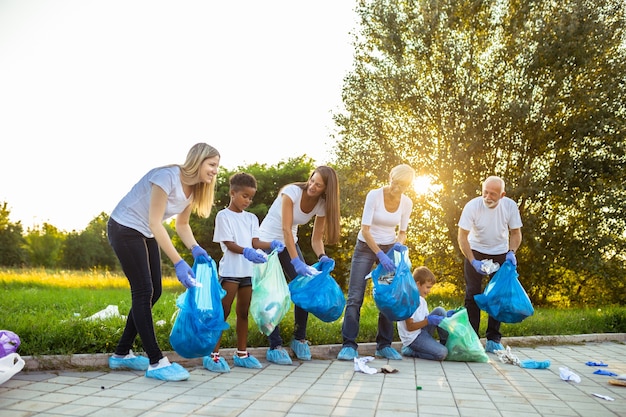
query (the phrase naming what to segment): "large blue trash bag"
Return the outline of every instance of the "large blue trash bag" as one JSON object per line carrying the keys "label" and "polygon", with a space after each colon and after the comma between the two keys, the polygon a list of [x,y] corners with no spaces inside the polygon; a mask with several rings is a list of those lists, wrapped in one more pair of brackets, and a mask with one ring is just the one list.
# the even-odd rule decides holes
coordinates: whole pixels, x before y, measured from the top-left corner
{"label": "large blue trash bag", "polygon": [[498,271],[494,275],[486,287],[483,293],[475,295],[474,299],[480,309],[485,311],[492,317],[501,322],[508,323],[517,323],[534,314],[534,309],[530,300],[519,280],[516,268],[510,261],[505,261]]}
{"label": "large blue trash bag", "polygon": [[291,307],[290,293],[280,261],[278,257],[278,253],[274,250],[268,255],[268,259],[266,263],[258,264],[254,264],[252,279],[252,293],[249,311],[260,331],[268,337],[284,317]]}
{"label": "large blue trash bag", "polygon": [[[392,248],[387,254],[390,258],[395,260],[396,268],[393,273],[388,273],[380,264],[372,271],[371,275],[374,287],[373,290],[373,296],[375,303],[380,311],[391,321],[401,321],[410,317],[418,308],[420,301],[420,294],[413,277],[407,251],[400,252],[396,251]],[[397,257],[394,252],[398,252]]]}
{"label": "large blue trash bag", "polygon": [[444,318],[440,323],[438,327],[448,332],[448,337],[445,345],[448,350],[447,361],[478,362],[488,362],[489,359],[476,333],[469,322],[467,311],[463,306],[455,312],[451,317]]}
{"label": "large blue trash bag", "polygon": [[215,263],[211,258],[210,262],[195,262],[193,268],[197,281],[201,286],[188,288],[185,292],[178,297],[176,302],[178,309],[174,324],[169,338],[172,348],[181,356],[187,358],[195,358],[207,356],[212,352],[223,331],[230,327],[225,321],[221,299],[227,294],[220,284]]}
{"label": "large blue trash bag", "polygon": [[334,269],[335,260],[321,264],[318,262],[313,265],[320,273],[311,277],[303,276],[298,276],[288,284],[293,303],[304,310],[309,312],[324,322],[331,322],[336,320],[342,315],[346,302],[345,297],[340,287],[330,273]]}

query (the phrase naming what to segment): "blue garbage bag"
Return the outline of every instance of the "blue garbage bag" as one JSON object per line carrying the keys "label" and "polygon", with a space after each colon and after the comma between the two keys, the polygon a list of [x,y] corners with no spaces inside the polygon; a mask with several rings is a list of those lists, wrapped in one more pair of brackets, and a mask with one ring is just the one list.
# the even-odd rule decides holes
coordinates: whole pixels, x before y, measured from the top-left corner
{"label": "blue garbage bag", "polygon": [[211,259],[208,263],[203,261],[194,263],[193,268],[199,286],[189,288],[177,298],[177,314],[169,338],[172,348],[181,356],[187,358],[195,358],[207,356],[211,353],[219,340],[223,331],[230,327],[225,321],[221,300],[226,294],[219,281],[216,263]]}
{"label": "blue garbage bag", "polygon": [[416,284],[413,278],[407,251],[398,252],[398,256],[393,252],[397,252],[393,248],[386,254],[391,258],[395,260],[396,268],[394,272],[388,273],[380,264],[372,271],[371,275],[374,287],[373,290],[373,297],[376,305],[381,312],[391,321],[401,321],[410,317],[418,308],[420,301],[420,294]]}
{"label": "blue garbage bag", "polygon": [[342,315],[346,302],[345,297],[340,287],[330,273],[334,269],[335,260],[321,264],[318,262],[311,266],[322,272],[313,276],[298,276],[288,284],[293,303],[304,310],[309,312],[324,322],[331,322],[336,320]]}
{"label": "blue garbage bag", "polygon": [[516,266],[509,261],[505,261],[498,271],[493,276],[483,292],[474,296],[475,301],[480,309],[487,312],[490,316],[501,322],[508,323],[517,323],[534,314],[534,309],[530,300],[527,294],[519,281]]}

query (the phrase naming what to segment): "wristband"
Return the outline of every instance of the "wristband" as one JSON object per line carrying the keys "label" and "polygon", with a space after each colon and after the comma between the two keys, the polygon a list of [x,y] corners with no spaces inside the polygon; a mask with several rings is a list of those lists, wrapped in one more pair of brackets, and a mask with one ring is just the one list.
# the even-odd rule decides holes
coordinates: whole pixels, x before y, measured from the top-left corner
{"label": "wristband", "polygon": [[192,252],[194,248],[200,246],[197,244],[195,244],[191,246],[190,249]]}

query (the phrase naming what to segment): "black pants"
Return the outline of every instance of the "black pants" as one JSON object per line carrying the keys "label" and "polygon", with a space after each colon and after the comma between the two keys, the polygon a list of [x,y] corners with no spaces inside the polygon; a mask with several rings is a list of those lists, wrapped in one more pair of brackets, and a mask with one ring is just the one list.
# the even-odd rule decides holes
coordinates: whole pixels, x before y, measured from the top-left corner
{"label": "black pants", "polygon": [[[477,335],[480,337],[479,331],[480,323],[480,310],[474,299],[474,295],[482,293],[483,289],[482,281],[484,277],[488,279],[491,277],[482,275],[477,272],[469,261],[465,257],[464,266],[464,276],[466,284],[465,306],[467,310],[469,321]],[[500,343],[501,338],[500,327],[500,322],[489,315],[488,320],[488,324],[486,332],[486,338],[495,342]],[[506,258],[506,254],[494,255],[487,255],[476,251],[472,251],[474,256],[478,260],[490,259],[502,265]]]}
{"label": "black pants", "polygon": [[156,364],[163,356],[157,342],[153,322],[152,307],[162,295],[162,282],[160,250],[155,238],[147,238],[137,230],[120,225],[110,218],[107,227],[109,242],[120,262],[123,270],[130,284],[132,302],[125,328],[114,353],[121,355],[127,355],[132,346],[138,334],[144,349],[149,358],[151,364]]}

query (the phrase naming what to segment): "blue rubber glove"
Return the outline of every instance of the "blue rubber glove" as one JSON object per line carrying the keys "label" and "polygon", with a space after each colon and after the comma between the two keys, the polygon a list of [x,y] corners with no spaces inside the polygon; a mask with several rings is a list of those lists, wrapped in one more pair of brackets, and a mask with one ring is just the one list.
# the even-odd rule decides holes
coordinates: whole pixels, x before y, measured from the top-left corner
{"label": "blue rubber glove", "polygon": [[511,250],[507,252],[506,256],[506,260],[511,262],[514,266],[517,266],[517,262],[515,254],[512,250]]}
{"label": "blue rubber glove", "polygon": [[276,240],[271,241],[270,250],[275,250],[279,253],[280,253],[285,249],[285,245],[280,241]]}
{"label": "blue rubber glove", "polygon": [[453,316],[456,312],[456,310],[448,310],[446,314],[446,318],[447,316],[448,318]]}
{"label": "blue rubber glove", "polygon": [[387,272],[394,272],[395,270],[395,266],[393,261],[381,250],[376,254],[376,255],[380,263]]}
{"label": "blue rubber glove", "polygon": [[309,270],[309,268],[307,264],[303,262],[300,258],[295,258],[291,260],[291,264],[292,264],[295,270],[298,275],[307,276],[312,276],[312,274]]}
{"label": "blue rubber glove", "polygon": [[320,265],[328,262],[332,262],[333,261],[332,258],[329,257],[325,255],[322,255],[319,259],[319,263]]}
{"label": "blue rubber glove", "polygon": [[618,374],[603,369],[599,369],[595,371],[592,373],[594,374],[609,376],[618,376]]}
{"label": "blue rubber glove", "polygon": [[475,259],[472,261],[472,265],[477,272],[482,275],[487,275],[482,269],[482,261],[480,261]]}
{"label": "blue rubber glove", "polygon": [[266,257],[261,254],[254,249],[249,247],[243,249],[243,256],[248,260],[256,264],[259,264],[267,262],[267,261]]}
{"label": "blue rubber glove", "polygon": [[209,263],[211,258],[208,254],[205,249],[198,245],[197,245],[193,247],[191,252],[193,257],[195,261],[197,261],[201,263]]}
{"label": "blue rubber glove", "polygon": [[396,242],[393,246],[393,250],[401,253],[406,251],[408,247],[398,242]]}
{"label": "blue rubber glove", "polygon": [[427,316],[427,320],[429,325],[438,326],[444,318],[445,317],[437,315],[431,314]]}
{"label": "blue rubber glove", "polygon": [[189,288],[196,285],[195,274],[192,269],[185,261],[186,260],[181,259],[180,261],[175,264],[175,269],[176,275],[178,279],[185,288]]}

